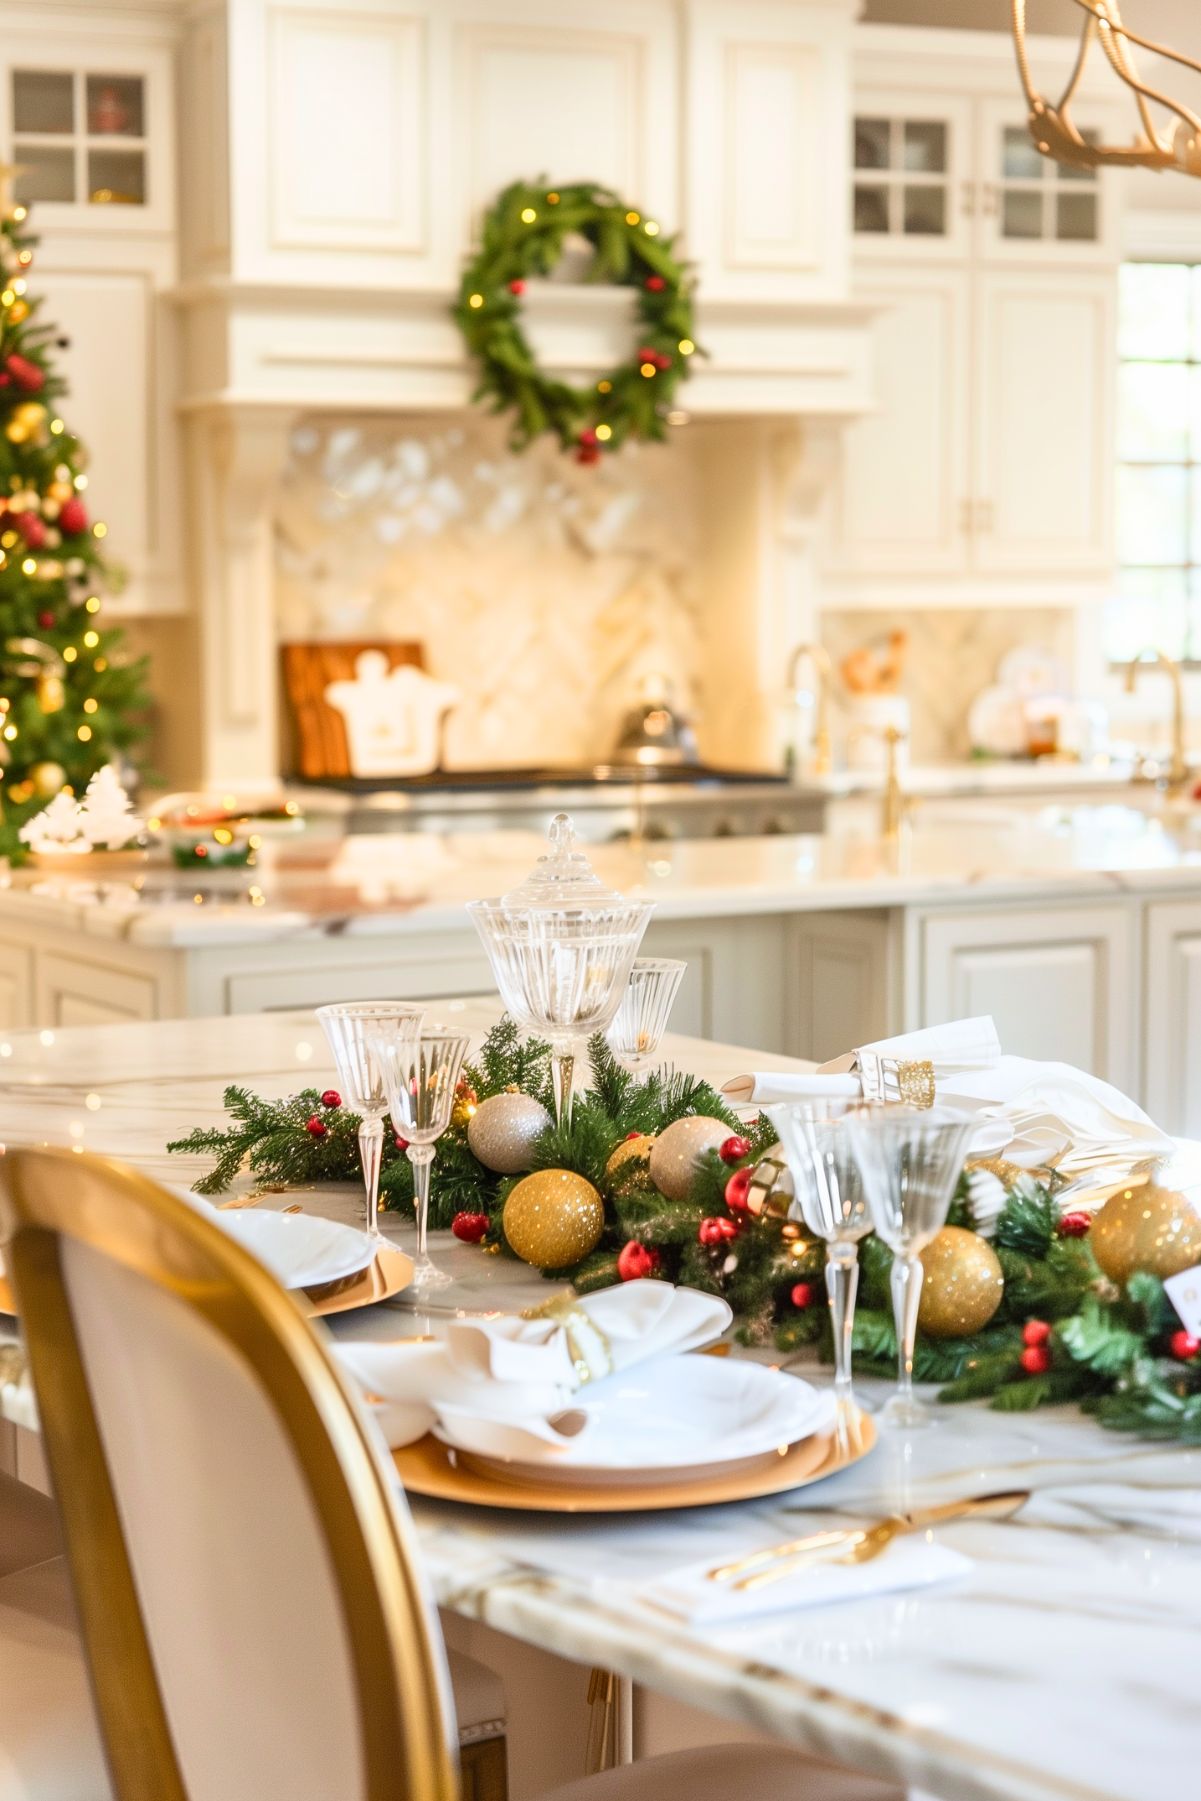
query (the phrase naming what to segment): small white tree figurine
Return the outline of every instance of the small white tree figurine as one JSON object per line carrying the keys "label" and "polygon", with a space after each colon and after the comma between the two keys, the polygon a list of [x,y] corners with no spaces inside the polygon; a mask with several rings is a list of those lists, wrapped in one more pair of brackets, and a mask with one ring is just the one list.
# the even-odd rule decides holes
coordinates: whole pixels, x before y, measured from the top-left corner
{"label": "small white tree figurine", "polygon": [[73,795],[64,787],[54,798],[45,809],[25,822],[20,828],[19,837],[35,854],[68,852],[83,853],[90,847],[80,828],[80,808]]}
{"label": "small white tree figurine", "polygon": [[104,765],[90,779],[78,812],[78,828],[90,847],[117,850],[127,845],[141,834],[144,822],[133,811],[132,804],[113,765]]}

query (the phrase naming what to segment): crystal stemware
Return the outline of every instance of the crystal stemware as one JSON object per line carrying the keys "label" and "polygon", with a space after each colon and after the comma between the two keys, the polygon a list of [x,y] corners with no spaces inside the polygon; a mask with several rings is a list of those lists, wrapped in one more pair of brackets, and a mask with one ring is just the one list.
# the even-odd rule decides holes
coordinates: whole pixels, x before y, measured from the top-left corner
{"label": "crystal stemware", "polygon": [[588,1037],[609,1028],[619,1004],[654,903],[629,901],[603,884],[576,843],[572,823],[566,814],[557,814],[549,827],[549,847],[524,883],[500,898],[469,903],[468,910],[484,943],[504,1006],[518,1025],[550,1041],[556,1115],[570,1123],[575,1058]]}
{"label": "crystal stemware", "polygon": [[453,1279],[430,1260],[427,1246],[430,1176],[437,1141],[449,1126],[457,1084],[469,1041],[466,1034],[432,1029],[406,1038],[394,1034],[379,1042],[377,1052],[384,1076],[393,1125],[398,1135],[407,1140],[407,1153],[413,1172],[418,1241],[411,1289],[427,1291],[445,1286]]}
{"label": "crystal stemware", "polygon": [[686,962],[680,960],[637,958],[632,965],[627,985],[607,1034],[610,1046],[618,1060],[640,1080],[657,1054],[674,1000],[687,968]]}
{"label": "crystal stemware", "polygon": [[943,1108],[922,1110],[902,1105],[886,1104],[848,1112],[847,1125],[862,1174],[868,1210],[877,1235],[893,1250],[891,1284],[898,1351],[898,1388],[885,1410],[885,1418],[906,1428],[928,1425],[932,1416],[912,1393],[914,1349],[923,1270],[920,1253],[944,1225],[959,1174],[978,1120],[974,1116]]}
{"label": "crystal stemware", "polygon": [[770,1105],[764,1108],[778,1135],[793,1179],[796,1198],[790,1213],[797,1213],[809,1231],[827,1244],[826,1284],[834,1342],[836,1399],[846,1408],[853,1403],[852,1372],[852,1335],[859,1274],[858,1243],[871,1229],[862,1176],[848,1125],[848,1112],[863,1105],[848,1099],[815,1097],[811,1100]]}
{"label": "crystal stemware", "polygon": [[419,1005],[395,1001],[334,1003],[315,1009],[334,1057],[344,1100],[362,1117],[357,1140],[366,1195],[368,1235],[375,1240],[383,1239],[378,1227],[378,1196],[384,1120],[390,1108],[382,1069],[374,1047],[375,1041],[416,1036],[425,1010]]}

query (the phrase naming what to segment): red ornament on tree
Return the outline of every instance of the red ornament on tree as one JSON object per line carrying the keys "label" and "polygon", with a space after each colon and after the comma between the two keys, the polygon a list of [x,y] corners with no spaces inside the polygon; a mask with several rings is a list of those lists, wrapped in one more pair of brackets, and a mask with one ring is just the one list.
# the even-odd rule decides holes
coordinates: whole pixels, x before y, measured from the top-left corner
{"label": "red ornament on tree", "polygon": [[323,1138],[327,1133],[328,1127],[319,1117],[313,1115],[306,1121],[305,1128],[306,1132],[316,1139]]}
{"label": "red ornament on tree", "polygon": [[526,286],[525,281],[519,278],[514,278],[507,283],[509,292],[515,296],[519,296],[523,294]]}
{"label": "red ornament on tree", "polygon": [[737,1164],[750,1154],[751,1148],[750,1140],[738,1135],[732,1135],[721,1144],[718,1151],[719,1159],[728,1164]]}
{"label": "red ornament on tree", "polygon": [[706,1246],[714,1246],[728,1241],[737,1235],[738,1227],[735,1221],[726,1216],[715,1216],[702,1219],[699,1225],[697,1235],[699,1243]]}
{"label": "red ornament on tree", "polygon": [[1029,1375],[1038,1375],[1046,1372],[1051,1367],[1051,1355],[1047,1344],[1028,1346],[1021,1352],[1019,1361],[1023,1371]]}
{"label": "red ornament on tree", "polygon": [[669,354],[661,352],[652,352],[649,360],[653,362],[660,371],[664,371],[671,366],[672,359]]}
{"label": "red ornament on tree", "polygon": [[20,390],[29,393],[39,392],[45,384],[45,372],[39,365],[14,352],[6,360],[6,369],[11,379]]}
{"label": "red ornament on tree", "polygon": [[1025,1346],[1032,1348],[1045,1345],[1050,1338],[1052,1329],[1049,1323],[1038,1319],[1031,1319],[1024,1325],[1022,1333],[1022,1341]]}
{"label": "red ornament on tree", "polygon": [[662,292],[666,287],[666,280],[662,275],[652,274],[646,278],[644,285],[647,290],[654,293]]}
{"label": "red ornament on tree", "polygon": [[1173,1357],[1180,1361],[1193,1361],[1201,1350],[1201,1340],[1183,1328],[1172,1334],[1168,1347]]}
{"label": "red ornament on tree", "polygon": [[339,1108],[342,1104],[339,1092],[331,1088],[321,1094],[321,1102],[324,1107],[331,1110]]}
{"label": "red ornament on tree", "polygon": [[810,1306],[814,1300],[815,1294],[814,1285],[807,1282],[798,1282],[791,1288],[790,1299],[793,1306],[802,1310]]}
{"label": "red ornament on tree", "polygon": [[727,1182],[724,1192],[725,1203],[732,1213],[744,1213],[748,1211],[748,1199],[752,1170],[747,1166],[734,1171]]}
{"label": "red ornament on tree", "polygon": [[72,497],[62,504],[58,517],[58,524],[63,533],[70,536],[77,536],[86,531],[89,523],[87,510],[83,502],[77,497]]}
{"label": "red ornament on tree", "polygon": [[1057,1231],[1061,1237],[1076,1238],[1087,1235],[1093,1222],[1093,1216],[1087,1211],[1072,1211],[1063,1215],[1058,1222]]}
{"label": "red ornament on tree", "polygon": [[50,630],[56,625],[56,616],[50,609],[43,609],[38,615],[38,623],[40,628],[44,630]]}
{"label": "red ornament on tree", "polygon": [[578,442],[581,447],[591,449],[597,448],[598,442],[596,431],[592,428],[585,427],[579,432]]}
{"label": "red ornament on tree", "polygon": [[479,1244],[486,1235],[489,1228],[489,1219],[488,1214],[464,1211],[456,1214],[452,1219],[451,1228],[453,1234],[464,1243]]}
{"label": "red ornament on tree", "polygon": [[575,459],[580,465],[593,465],[599,462],[601,455],[599,447],[582,444],[576,449]]}
{"label": "red ornament on tree", "polygon": [[635,1241],[631,1240],[624,1246],[617,1259],[618,1274],[622,1281],[628,1281],[648,1278],[658,1269],[660,1262],[659,1253]]}
{"label": "red ornament on tree", "polygon": [[14,516],[12,523],[20,533],[27,548],[37,550],[44,546],[46,539],[46,525],[39,514],[27,511]]}

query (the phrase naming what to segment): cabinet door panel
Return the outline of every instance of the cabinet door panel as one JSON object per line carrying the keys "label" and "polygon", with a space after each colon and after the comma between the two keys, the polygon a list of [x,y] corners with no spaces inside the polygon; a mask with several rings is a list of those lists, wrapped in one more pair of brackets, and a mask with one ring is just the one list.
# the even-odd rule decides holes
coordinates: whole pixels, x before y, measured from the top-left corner
{"label": "cabinet door panel", "polygon": [[875,409],[847,428],[840,485],[835,502],[833,560],[838,569],[866,573],[958,572],[966,563],[965,507],[970,493],[967,463],[968,277],[963,272],[896,269],[885,286],[857,283],[856,296],[882,308],[874,329]]}
{"label": "cabinet door panel", "polygon": [[1146,1071],[1146,1105],[1153,1119],[1168,1132],[1201,1138],[1201,903],[1155,903],[1146,910],[1146,1018],[1144,1028]]}
{"label": "cabinet door panel", "polygon": [[155,978],[47,953],[37,958],[37,1018],[42,1025],[58,1027],[105,1024],[154,1019],[160,1015],[158,991]]}
{"label": "cabinet door panel", "polygon": [[1130,1090],[1138,1078],[1133,1040],[1133,954],[1129,913],[1122,904],[1111,907],[990,909],[930,915],[923,921],[919,1024],[926,1025],[985,1013],[995,1018],[1003,1051],[1032,1058],[1068,1062]]}
{"label": "cabinet door panel", "polygon": [[[1036,264],[1045,269],[1117,262],[1120,252],[1119,190],[1112,170],[1072,170],[1039,153],[1027,129],[1025,108],[1019,101],[982,101],[977,108],[977,169],[980,187],[978,250],[983,260],[998,263]],[[1077,121],[1085,135],[1112,141],[1123,136],[1126,120],[1102,108],[1084,108]]]}
{"label": "cabinet door panel", "polygon": [[1114,284],[1111,277],[992,272],[979,277],[976,434],[976,562],[983,571],[1104,574],[1111,561],[1114,466],[1113,395],[1116,375]]}

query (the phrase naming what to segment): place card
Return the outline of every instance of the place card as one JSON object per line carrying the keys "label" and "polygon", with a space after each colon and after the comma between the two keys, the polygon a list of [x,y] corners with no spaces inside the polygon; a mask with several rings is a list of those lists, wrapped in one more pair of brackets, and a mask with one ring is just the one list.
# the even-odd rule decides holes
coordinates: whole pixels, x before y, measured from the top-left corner
{"label": "place card", "polygon": [[1187,1332],[1195,1337],[1201,1338],[1201,1264],[1164,1279],[1164,1288],[1176,1309]]}

